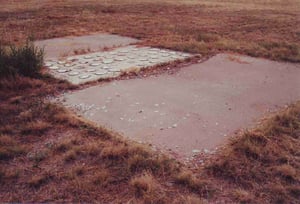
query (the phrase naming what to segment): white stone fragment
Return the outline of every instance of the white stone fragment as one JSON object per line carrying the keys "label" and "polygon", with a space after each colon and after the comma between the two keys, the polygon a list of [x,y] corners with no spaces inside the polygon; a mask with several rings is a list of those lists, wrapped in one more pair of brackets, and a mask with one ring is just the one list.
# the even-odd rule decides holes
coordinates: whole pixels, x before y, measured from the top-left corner
{"label": "white stone fragment", "polygon": [[94,57],[90,55],[86,55],[85,57],[84,55],[84,59],[90,59]]}
{"label": "white stone fragment", "polygon": [[68,72],[68,70],[66,69],[58,69],[57,72],[62,73]]}
{"label": "white stone fragment", "polygon": [[79,75],[79,72],[74,71],[76,72],[71,72],[67,75],[74,76]]}
{"label": "white stone fragment", "polygon": [[90,64],[90,66],[100,66],[102,64],[98,63],[94,63]]}
{"label": "white stone fragment", "polygon": [[53,63],[47,62],[45,64],[46,67],[49,67],[53,66]]}
{"label": "white stone fragment", "polygon": [[68,63],[63,66],[67,67],[72,67],[73,65],[69,63]]}
{"label": "white stone fragment", "polygon": [[103,71],[99,71],[95,72],[95,75],[103,75],[107,73],[107,71],[101,70]]}
{"label": "white stone fragment", "polygon": [[201,151],[197,149],[193,149],[192,152],[192,153],[197,154],[201,152]]}
{"label": "white stone fragment", "polygon": [[90,78],[91,75],[82,75],[78,77],[81,79],[85,79]]}
{"label": "white stone fragment", "polygon": [[60,68],[57,66],[53,66],[49,67],[51,70],[58,70]]}

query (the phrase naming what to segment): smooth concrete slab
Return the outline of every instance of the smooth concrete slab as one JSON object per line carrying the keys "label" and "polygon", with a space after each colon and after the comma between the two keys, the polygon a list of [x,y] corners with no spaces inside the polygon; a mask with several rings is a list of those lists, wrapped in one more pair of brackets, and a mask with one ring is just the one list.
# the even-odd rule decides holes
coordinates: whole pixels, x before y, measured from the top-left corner
{"label": "smooth concrete slab", "polygon": [[184,59],[193,56],[186,53],[148,47],[126,46],[103,52],[97,52],[81,55],[73,56],[62,59],[48,60],[44,65],[49,68],[51,74],[52,74],[57,78],[64,79],[74,84],[79,84],[100,79],[111,78],[120,76],[123,72],[134,71],[139,71],[139,69],[151,67],[156,65]]}
{"label": "smooth concrete slab", "polygon": [[208,152],[221,144],[238,129],[251,127],[260,118],[269,111],[275,110],[280,106],[300,100],[300,64],[280,63],[261,59],[223,54],[220,54],[202,63],[193,65],[183,68],[175,74],[171,75],[165,74],[148,78],[118,81],[85,89],[66,94],[63,99],[65,105],[76,110],[81,115],[106,127],[114,130],[133,140],[151,143],[155,146],[169,149],[183,156],[190,156],[200,151]]}
{"label": "smooth concrete slab", "polygon": [[75,37],[69,36],[71,37],[56,38],[38,41],[35,42],[35,45],[42,48],[45,48],[45,58],[48,59],[57,58],[67,56],[74,55],[75,52],[79,52],[89,51],[87,52],[97,51],[101,50],[105,48],[111,48],[120,46],[124,46],[136,43],[139,41],[133,38],[125,37],[116,35],[106,34],[95,34],[93,35],[89,35],[85,36]]}

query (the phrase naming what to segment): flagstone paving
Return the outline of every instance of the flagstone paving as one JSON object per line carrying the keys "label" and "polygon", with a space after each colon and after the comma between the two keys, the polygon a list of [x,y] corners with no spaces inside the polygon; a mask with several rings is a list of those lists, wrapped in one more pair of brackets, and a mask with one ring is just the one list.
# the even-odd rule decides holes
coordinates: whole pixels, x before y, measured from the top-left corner
{"label": "flagstone paving", "polygon": [[51,59],[46,61],[45,66],[49,68],[51,74],[58,78],[67,80],[74,84],[80,84],[101,79],[117,77],[124,72],[131,71],[138,71],[139,69],[151,67],[160,64],[166,63],[191,57],[192,55],[185,53],[148,47],[126,46],[107,51],[97,52],[81,55],[67,57],[62,59]]}

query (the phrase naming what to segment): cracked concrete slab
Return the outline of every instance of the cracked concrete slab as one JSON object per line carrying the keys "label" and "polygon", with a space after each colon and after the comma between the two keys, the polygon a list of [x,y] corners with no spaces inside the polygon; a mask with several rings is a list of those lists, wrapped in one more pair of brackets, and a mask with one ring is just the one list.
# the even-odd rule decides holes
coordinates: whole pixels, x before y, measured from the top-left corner
{"label": "cracked concrete slab", "polygon": [[238,129],[251,127],[255,122],[265,114],[287,104],[300,99],[300,64],[280,63],[262,59],[224,54],[220,54],[202,63],[196,64],[183,68],[173,75],[164,74],[143,79],[124,80],[96,86],[66,94],[63,101],[65,105],[76,110],[81,115],[106,127],[114,130],[133,140],[151,143],[155,146],[170,149],[184,158],[203,151],[207,153],[223,143],[231,135]]}

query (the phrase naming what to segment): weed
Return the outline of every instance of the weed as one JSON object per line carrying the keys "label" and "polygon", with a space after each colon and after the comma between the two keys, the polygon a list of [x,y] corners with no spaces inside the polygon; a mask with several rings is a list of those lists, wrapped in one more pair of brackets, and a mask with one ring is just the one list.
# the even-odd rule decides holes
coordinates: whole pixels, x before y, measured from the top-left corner
{"label": "weed", "polygon": [[39,48],[35,47],[32,41],[27,40],[27,42],[22,46],[18,47],[14,45],[10,45],[9,48],[4,48],[0,43],[0,78],[15,77],[16,73],[22,76],[31,77],[37,77],[40,73],[40,71],[43,65],[44,59],[44,50]]}

